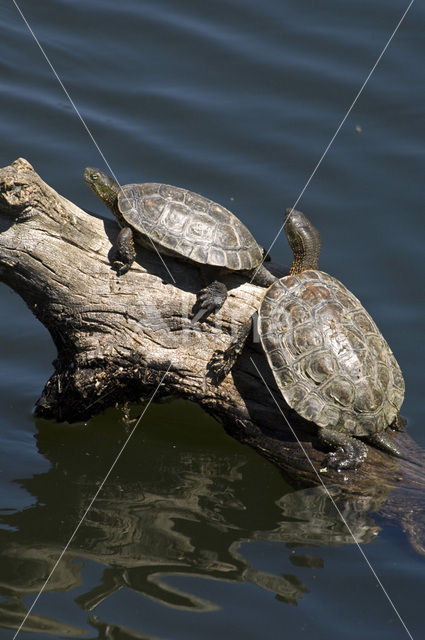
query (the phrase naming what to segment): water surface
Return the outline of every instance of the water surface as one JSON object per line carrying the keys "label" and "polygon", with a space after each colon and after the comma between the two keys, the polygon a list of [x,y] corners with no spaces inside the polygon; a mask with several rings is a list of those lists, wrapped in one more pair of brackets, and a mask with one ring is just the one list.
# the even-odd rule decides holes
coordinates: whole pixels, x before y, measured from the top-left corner
{"label": "water surface", "polygon": [[[19,4],[120,182],[161,181],[189,188],[223,204],[240,216],[263,246],[269,246],[282,223],[283,210],[295,202],[407,5],[395,0],[344,3],[285,0],[244,1],[111,0],[26,2]],[[271,464],[227,436],[220,425],[187,402],[151,406],[128,450],[87,518],[28,621],[26,638],[69,637],[137,639],[246,638],[402,638],[408,636],[342,523],[319,490],[293,491]],[[424,8],[416,1],[298,205],[318,225],[324,241],[320,267],[342,280],[365,304],[395,352],[405,375],[407,391],[403,409],[411,435],[424,447],[423,373],[424,351],[424,210],[423,191],[425,119]],[[0,638],[11,638],[113,460],[128,429],[121,411],[112,409],[85,424],[61,425],[33,419],[32,408],[52,370],[55,349],[47,332],[12,291],[0,285],[0,395],[2,411],[0,438]],[[108,215],[82,182],[84,165],[106,167],[12,2],[2,0],[0,55],[1,120],[1,167],[25,156],[48,183],[80,206]],[[400,530],[384,522],[348,511],[347,519],[413,637],[420,638],[425,619],[417,598],[425,586],[424,563]],[[273,247],[272,258],[287,264],[290,252],[282,235]]]}

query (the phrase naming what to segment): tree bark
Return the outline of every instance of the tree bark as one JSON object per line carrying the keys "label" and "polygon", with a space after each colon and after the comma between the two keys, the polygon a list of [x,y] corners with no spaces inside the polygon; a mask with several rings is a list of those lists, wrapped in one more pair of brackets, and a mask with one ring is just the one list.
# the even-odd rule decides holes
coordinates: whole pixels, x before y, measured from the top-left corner
{"label": "tree bark", "polygon": [[[68,422],[84,419],[113,404],[148,399],[162,380],[156,396],[174,395],[195,401],[220,420],[231,435],[254,448],[277,465],[293,482],[302,485],[325,483],[335,494],[361,498],[374,496],[368,508],[380,508],[391,491],[404,503],[407,490],[418,497],[425,485],[424,456],[406,432],[394,436],[406,459],[398,460],[370,446],[367,459],[359,470],[341,473],[331,470],[321,473],[326,453],[318,442],[316,427],[300,418],[285,405],[259,345],[252,341],[247,344],[231,375],[218,387],[213,386],[207,375],[207,365],[214,351],[227,347],[235,331],[258,307],[265,290],[249,283],[242,277],[230,274],[222,278],[229,290],[229,296],[221,311],[204,322],[193,325],[190,320],[197,293],[204,285],[197,265],[165,257],[167,269],[155,253],[138,248],[136,261],[128,273],[119,277],[110,267],[110,256],[118,231],[115,221],[86,213],[56,192],[41,179],[26,160],[18,159],[11,165],[0,170],[0,279],[13,288],[49,331],[57,349],[54,372],[36,405],[36,415]],[[282,267],[272,264],[269,268],[278,275],[283,273]],[[255,367],[266,380],[267,389]],[[387,511],[394,509],[394,500]]]}

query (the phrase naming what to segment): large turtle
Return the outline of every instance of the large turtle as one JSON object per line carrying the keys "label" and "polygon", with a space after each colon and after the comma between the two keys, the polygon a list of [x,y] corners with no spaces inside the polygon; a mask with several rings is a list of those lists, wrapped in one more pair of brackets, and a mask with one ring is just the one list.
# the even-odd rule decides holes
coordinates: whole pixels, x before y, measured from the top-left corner
{"label": "large turtle", "polygon": [[117,249],[113,264],[119,275],[126,273],[135,259],[134,239],[143,247],[182,259],[213,267],[204,273],[211,283],[199,293],[200,305],[196,318],[219,310],[227,298],[227,289],[223,283],[213,279],[210,270],[216,274],[222,271],[241,271],[257,285],[268,286],[277,279],[263,265],[263,251],[249,231],[238,218],[225,208],[204,197],[181,188],[159,183],[129,184],[122,187],[112,178],[95,168],[87,167],[84,172],[84,180],[93,191],[113,212],[121,228],[117,240]]}
{"label": "large turtle", "polygon": [[[286,214],[285,231],[295,257],[289,275],[275,281],[265,293],[258,315],[258,331],[264,350],[278,386],[287,404],[304,418],[315,423],[319,428],[319,437],[325,443],[337,449],[327,456],[327,465],[339,469],[357,467],[367,456],[367,446],[356,438],[360,437],[396,456],[401,454],[386,431],[388,427],[398,428],[399,411],[404,397],[404,380],[397,361],[373,320],[358,300],[340,281],[317,269],[321,245],[320,234],[301,212],[288,210]],[[244,325],[236,338],[227,350],[215,352],[209,368],[217,383],[228,374],[250,331],[251,320]]]}

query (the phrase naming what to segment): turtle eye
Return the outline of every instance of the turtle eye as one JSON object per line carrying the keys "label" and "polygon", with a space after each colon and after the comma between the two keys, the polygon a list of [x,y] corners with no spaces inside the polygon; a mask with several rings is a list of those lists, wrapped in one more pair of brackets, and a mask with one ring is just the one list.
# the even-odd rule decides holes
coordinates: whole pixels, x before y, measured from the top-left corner
{"label": "turtle eye", "polygon": [[93,181],[97,181],[99,178],[99,173],[93,173],[92,175],[92,179]]}

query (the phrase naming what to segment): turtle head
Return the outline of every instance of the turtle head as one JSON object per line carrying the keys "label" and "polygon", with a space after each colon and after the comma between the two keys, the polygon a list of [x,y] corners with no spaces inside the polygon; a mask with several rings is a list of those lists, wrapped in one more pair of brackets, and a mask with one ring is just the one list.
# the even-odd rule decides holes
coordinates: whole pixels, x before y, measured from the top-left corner
{"label": "turtle head", "polygon": [[299,273],[308,269],[317,269],[321,246],[321,239],[319,231],[315,228],[305,215],[297,210],[287,208],[285,215],[285,230],[289,244],[294,255],[294,259],[291,267],[290,274],[294,274]]}
{"label": "turtle head", "polygon": [[120,189],[119,184],[112,178],[98,169],[90,167],[86,167],[84,171],[84,181],[91,189],[108,207],[112,209]]}

